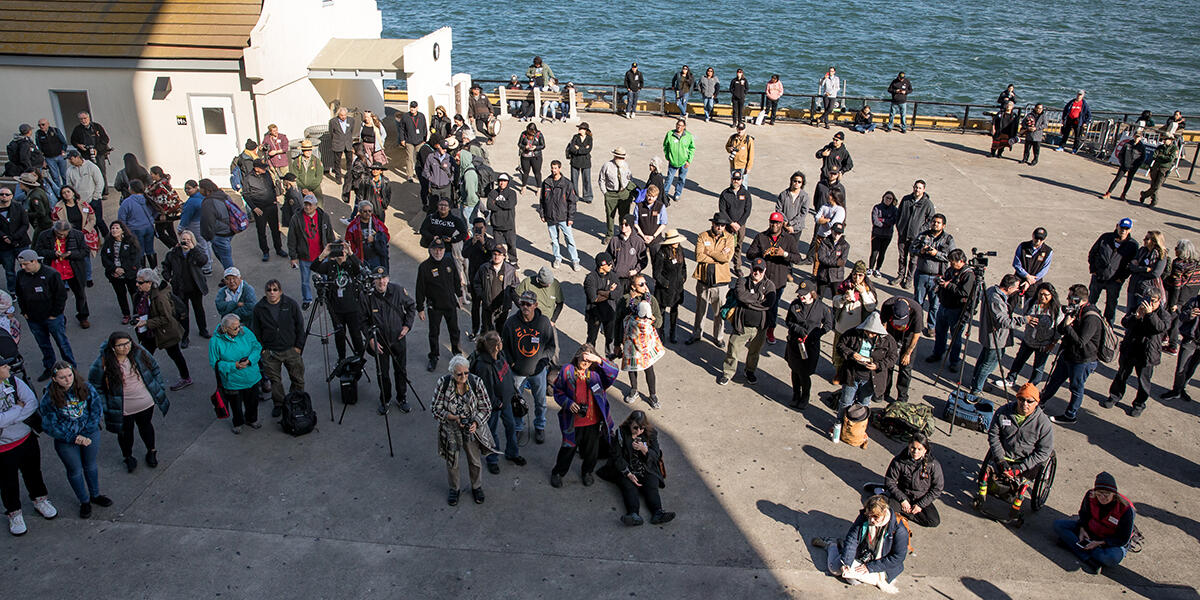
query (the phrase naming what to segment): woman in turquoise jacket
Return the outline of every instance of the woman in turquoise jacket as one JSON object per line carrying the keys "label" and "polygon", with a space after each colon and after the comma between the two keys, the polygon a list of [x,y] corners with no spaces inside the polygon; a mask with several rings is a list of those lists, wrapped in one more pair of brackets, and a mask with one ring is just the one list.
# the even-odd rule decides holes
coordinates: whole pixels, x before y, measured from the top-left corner
{"label": "woman in turquoise jacket", "polygon": [[262,378],[259,365],[263,346],[248,328],[242,326],[241,319],[234,312],[223,317],[209,344],[209,363],[216,370],[218,386],[232,412],[232,432],[239,435],[243,424],[255,429],[261,428],[257,413],[258,395],[258,385]]}
{"label": "woman in turquoise jacket", "polygon": [[51,370],[52,380],[41,398],[39,409],[44,431],[54,439],[55,450],[66,468],[68,480],[80,503],[80,518],[87,519],[92,515],[92,504],[103,507],[111,507],[112,501],[100,493],[98,478],[99,433],[103,416],[103,401],[96,390],[75,372],[74,368],[68,361],[58,361]]}

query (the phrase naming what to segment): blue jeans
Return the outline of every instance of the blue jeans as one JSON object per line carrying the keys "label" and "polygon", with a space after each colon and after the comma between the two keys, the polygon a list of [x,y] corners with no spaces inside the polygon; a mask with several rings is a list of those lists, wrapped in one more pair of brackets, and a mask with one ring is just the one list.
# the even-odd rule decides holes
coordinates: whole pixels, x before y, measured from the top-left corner
{"label": "blue jeans", "polygon": [[[528,387],[534,402],[534,427],[538,430],[544,430],[546,423],[546,401],[547,379],[547,368],[543,368],[532,376],[525,376],[514,374],[514,383],[518,395],[524,387]],[[514,432],[524,431],[524,419],[515,421]]]}
{"label": "blue jeans", "polygon": [[302,301],[306,303],[313,301],[311,286],[311,267],[312,261],[299,260],[298,263],[300,272],[302,296]]}
{"label": "blue jeans", "polygon": [[98,467],[97,460],[99,449],[100,434],[96,432],[91,437],[91,443],[87,446],[83,446],[58,440],[53,441],[55,449],[66,470],[67,478],[78,500],[82,504],[90,502],[92,498],[100,495],[98,479]]}
{"label": "blue jeans", "polygon": [[861,133],[866,133],[874,131],[876,127],[876,124],[872,122],[865,125],[863,124],[858,124],[854,126],[854,131]]}
{"label": "blue jeans", "polygon": [[[684,166],[676,167],[672,166],[668,166],[667,177],[665,185],[666,189],[662,191],[668,196],[673,198],[673,201],[679,201],[684,190],[688,171],[688,167]],[[671,190],[673,186],[676,190],[673,194]]]}
{"label": "blue jeans", "polygon": [[[948,337],[961,316],[963,308],[940,307],[935,322],[935,338],[933,352],[933,356],[941,357],[946,349]],[[961,354],[963,342],[961,332],[948,342],[950,346],[950,356],[947,362],[948,365],[957,365],[961,359]]]}
{"label": "blue jeans", "polygon": [[1071,363],[1065,360],[1059,360],[1051,374],[1046,386],[1043,390],[1041,396],[1043,404],[1049,399],[1053,397],[1062,384],[1069,379],[1070,383],[1069,387],[1071,394],[1071,398],[1063,416],[1070,418],[1075,418],[1083,400],[1086,380],[1099,364],[1095,361],[1084,363]]}
{"label": "blue jeans", "polygon": [[213,253],[224,269],[235,266],[232,254],[232,236],[227,237],[221,236],[215,236],[211,242],[211,247]]}
{"label": "blue jeans", "polygon": [[64,154],[54,157],[46,157],[46,163],[51,176],[60,188],[65,184],[65,172],[67,168],[67,158]]}
{"label": "blue jeans", "polygon": [[557,261],[563,259],[560,253],[559,236],[560,231],[565,240],[570,258],[573,264],[579,265],[579,258],[571,227],[564,221],[547,223],[553,257]]}
{"label": "blue jeans", "polygon": [[917,300],[925,312],[926,318],[926,327],[932,327],[936,322],[937,313],[940,305],[940,301],[937,294],[939,278],[939,275],[926,274],[917,272],[915,275],[914,293]]}
{"label": "blue jeans", "polygon": [[1092,560],[1105,567],[1113,567],[1120,563],[1126,556],[1126,547],[1100,547],[1090,550],[1083,550],[1076,545],[1079,540],[1078,530],[1080,525],[1077,519],[1059,519],[1054,521],[1053,527],[1059,538],[1072,552],[1081,561]]}
{"label": "blue jeans", "polygon": [[999,365],[1002,354],[1000,349],[991,348],[982,350],[982,352],[976,363],[976,366],[972,378],[971,393],[977,395],[981,392],[986,379]]}
{"label": "blue jeans", "polygon": [[[500,424],[503,423],[505,434],[504,456],[508,458],[516,458],[519,454],[519,449],[515,419],[512,413],[512,407],[511,400],[505,400],[500,410],[493,410],[489,417],[488,424],[494,440],[500,440],[499,432]],[[486,458],[487,464],[499,464],[500,454],[489,454]]]}
{"label": "blue jeans", "polygon": [[705,97],[703,101],[704,105],[704,113],[706,119],[711,119],[714,108],[715,102],[715,97]]}
{"label": "blue jeans", "polygon": [[17,255],[23,250],[28,249],[28,246],[18,248],[14,248],[10,250],[0,250],[0,260],[3,264],[3,268],[6,280],[6,288],[12,298],[16,300],[17,296],[15,287],[16,285],[16,265]]}
{"label": "blue jeans", "polygon": [[54,318],[42,321],[29,319],[27,322],[33,334],[42,353],[44,369],[49,370],[56,361],[54,349],[51,343],[51,335],[63,359],[74,365],[76,364],[69,341],[65,332],[65,316],[61,314]]}
{"label": "blue jeans", "polygon": [[899,112],[900,116],[900,127],[903,131],[907,129],[907,103],[890,103],[889,106],[887,128],[891,129],[896,112]]}
{"label": "blue jeans", "polygon": [[142,248],[144,255],[149,256],[155,254],[154,245],[155,235],[153,227],[146,229],[140,229],[132,230],[132,232],[137,239]]}
{"label": "blue jeans", "polygon": [[636,111],[638,101],[638,97],[640,90],[627,90],[627,104],[625,114],[630,115]]}
{"label": "blue jeans", "polygon": [[843,383],[839,401],[838,412],[838,423],[840,424],[845,412],[851,405],[856,403],[865,406],[869,406],[872,400],[874,389],[873,380],[869,378],[862,381],[851,380]]}
{"label": "blue jeans", "polygon": [[687,113],[688,92],[678,93],[677,92],[675,105],[679,108],[681,117],[686,118]]}

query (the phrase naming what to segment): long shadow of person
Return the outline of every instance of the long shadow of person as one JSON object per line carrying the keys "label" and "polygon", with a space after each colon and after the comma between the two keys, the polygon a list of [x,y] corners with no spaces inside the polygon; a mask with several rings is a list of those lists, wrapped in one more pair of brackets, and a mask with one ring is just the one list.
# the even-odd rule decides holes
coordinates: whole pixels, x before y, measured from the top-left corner
{"label": "long shadow of person", "polygon": [[845,535],[853,521],[820,511],[799,511],[788,506],[760,498],[756,504],[760,512],[778,522],[793,528],[800,537],[797,541],[802,544],[808,552],[815,568],[825,574],[827,564],[825,551],[815,547],[808,543],[809,538],[816,536],[827,537],[839,537]]}
{"label": "long shadow of person", "polygon": [[964,577],[959,580],[966,588],[980,598],[990,600],[1010,600],[1013,598],[994,584],[988,581],[971,577]]}

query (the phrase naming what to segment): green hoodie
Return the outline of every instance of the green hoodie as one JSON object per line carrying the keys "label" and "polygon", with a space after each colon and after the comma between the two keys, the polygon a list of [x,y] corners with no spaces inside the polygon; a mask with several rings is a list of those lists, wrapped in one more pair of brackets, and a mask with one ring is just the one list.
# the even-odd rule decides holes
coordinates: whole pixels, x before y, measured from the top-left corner
{"label": "green hoodie", "polygon": [[465,209],[464,214],[468,214],[480,201],[478,194],[478,175],[476,170],[473,166],[473,160],[474,156],[469,150],[461,150],[459,157],[459,173],[462,184],[460,187],[462,198],[462,204]]}
{"label": "green hoodie", "polygon": [[679,168],[691,162],[694,156],[695,150],[695,143],[693,135],[690,131],[685,130],[681,136],[677,136],[673,128],[672,130],[668,131],[664,139],[663,146],[665,157],[671,167]]}

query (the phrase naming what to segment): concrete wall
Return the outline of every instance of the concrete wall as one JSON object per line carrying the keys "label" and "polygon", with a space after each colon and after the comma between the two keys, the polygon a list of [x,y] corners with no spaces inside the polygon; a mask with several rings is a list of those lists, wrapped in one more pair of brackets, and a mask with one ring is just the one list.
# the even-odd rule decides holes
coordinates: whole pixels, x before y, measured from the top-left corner
{"label": "concrete wall", "polygon": [[[441,105],[448,108],[453,106],[453,90],[451,86],[452,71],[451,66],[452,40],[451,28],[443,27],[415,41],[405,48],[403,62],[407,83],[408,98],[419,102],[421,112],[431,115],[435,106]],[[434,43],[439,46],[439,57],[435,60],[433,54]]]}
{"label": "concrete wall", "polygon": [[[108,174],[111,179],[119,168],[123,153],[133,152],[145,166],[160,165],[180,183],[199,174],[192,125],[196,118],[190,113],[188,94],[232,96],[238,140],[254,136],[255,128],[249,93],[243,87],[239,73],[235,71],[176,71],[156,69],[73,68],[0,66],[0,78],[10,83],[0,87],[0,122],[9,124],[13,130],[21,123],[35,124],[42,116],[54,121],[50,90],[81,90],[87,92],[94,120],[103,125],[111,137],[114,150]],[[153,100],[156,79],[161,76],[170,77],[172,89],[165,99]],[[68,123],[56,123],[67,137],[78,123],[74,115],[64,116]],[[186,115],[188,124],[178,125],[175,118]]]}

